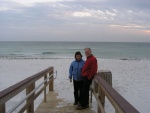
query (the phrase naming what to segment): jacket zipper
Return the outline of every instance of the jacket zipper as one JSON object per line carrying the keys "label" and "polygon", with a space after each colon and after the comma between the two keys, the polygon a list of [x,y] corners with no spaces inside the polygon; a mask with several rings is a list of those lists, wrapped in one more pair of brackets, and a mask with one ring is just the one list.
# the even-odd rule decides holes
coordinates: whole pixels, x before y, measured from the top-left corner
{"label": "jacket zipper", "polygon": [[78,61],[77,73],[77,81],[79,77],[78,78],[78,73],[79,63]]}

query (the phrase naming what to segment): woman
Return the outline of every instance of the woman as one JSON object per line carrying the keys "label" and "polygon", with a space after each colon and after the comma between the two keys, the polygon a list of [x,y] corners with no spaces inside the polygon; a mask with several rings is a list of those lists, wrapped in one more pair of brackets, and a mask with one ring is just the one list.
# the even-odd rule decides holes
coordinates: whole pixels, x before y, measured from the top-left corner
{"label": "woman", "polygon": [[78,105],[79,104],[81,99],[80,100],[81,96],[81,93],[83,81],[83,79],[81,75],[82,68],[84,64],[85,61],[82,59],[82,56],[80,52],[81,51],[77,51],[75,54],[75,59],[71,64],[69,70],[69,78],[71,82],[73,77],[74,92],[74,96],[75,102],[74,100],[74,105]]}

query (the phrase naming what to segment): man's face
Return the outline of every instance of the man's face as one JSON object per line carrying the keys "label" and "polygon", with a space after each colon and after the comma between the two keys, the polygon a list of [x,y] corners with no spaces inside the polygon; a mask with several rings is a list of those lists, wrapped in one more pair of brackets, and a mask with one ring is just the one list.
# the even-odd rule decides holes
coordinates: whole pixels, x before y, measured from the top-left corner
{"label": "man's face", "polygon": [[83,50],[85,51],[86,58],[87,57],[91,55],[91,51],[88,49]]}

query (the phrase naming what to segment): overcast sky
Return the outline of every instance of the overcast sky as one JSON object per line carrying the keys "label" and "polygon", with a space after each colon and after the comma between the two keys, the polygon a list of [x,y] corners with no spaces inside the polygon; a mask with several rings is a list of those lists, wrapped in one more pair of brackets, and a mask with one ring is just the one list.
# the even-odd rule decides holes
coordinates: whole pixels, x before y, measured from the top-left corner
{"label": "overcast sky", "polygon": [[90,41],[94,41],[125,42],[150,42],[150,0],[0,0],[0,41]]}

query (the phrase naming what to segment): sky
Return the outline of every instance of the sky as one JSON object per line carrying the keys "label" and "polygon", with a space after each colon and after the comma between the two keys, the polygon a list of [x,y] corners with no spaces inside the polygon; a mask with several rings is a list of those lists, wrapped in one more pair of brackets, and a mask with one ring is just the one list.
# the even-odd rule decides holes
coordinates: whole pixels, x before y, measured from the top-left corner
{"label": "sky", "polygon": [[0,0],[0,41],[82,41],[103,42],[150,42],[150,0]]}

